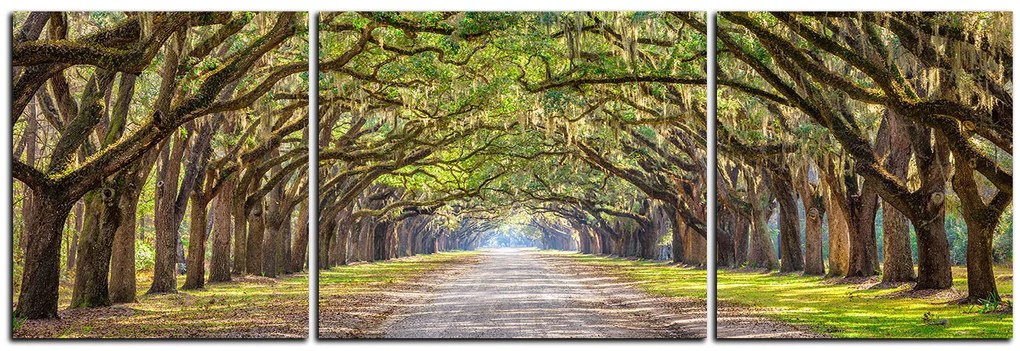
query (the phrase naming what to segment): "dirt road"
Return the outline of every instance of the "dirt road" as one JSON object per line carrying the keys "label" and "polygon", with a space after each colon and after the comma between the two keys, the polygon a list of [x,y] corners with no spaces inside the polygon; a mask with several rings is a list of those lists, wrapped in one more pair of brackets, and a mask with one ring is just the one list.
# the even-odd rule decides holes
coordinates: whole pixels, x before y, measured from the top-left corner
{"label": "dirt road", "polygon": [[477,264],[461,268],[463,272],[447,280],[403,311],[393,315],[382,327],[384,338],[702,338],[705,334],[705,311],[703,302],[687,301],[676,307],[677,302],[651,296],[615,278],[579,271],[570,258],[559,258],[531,250],[501,249],[485,251]]}

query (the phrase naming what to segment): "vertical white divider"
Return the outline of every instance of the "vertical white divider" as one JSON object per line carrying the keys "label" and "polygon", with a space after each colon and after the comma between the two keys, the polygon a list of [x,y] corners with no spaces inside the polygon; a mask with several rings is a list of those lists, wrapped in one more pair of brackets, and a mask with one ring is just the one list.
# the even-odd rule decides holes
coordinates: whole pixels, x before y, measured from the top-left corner
{"label": "vertical white divider", "polygon": [[318,25],[318,11],[308,11],[309,60],[308,64],[309,94],[309,121],[308,162],[309,187],[308,198],[309,244],[308,249],[309,305],[308,336],[306,340],[306,344],[314,344],[318,339],[318,264],[317,260],[318,246],[318,219],[319,215],[318,204],[318,109]]}
{"label": "vertical white divider", "polygon": [[706,267],[707,281],[707,320],[708,324],[706,336],[710,340],[716,340],[716,318],[717,314],[716,293],[716,253],[715,244],[716,222],[715,218],[716,212],[716,176],[717,172],[716,145],[716,43],[715,35],[716,31],[715,21],[716,17],[715,11],[706,12],[707,42],[707,80],[706,84],[707,90],[707,132],[707,192],[706,196],[707,210],[707,263]]}

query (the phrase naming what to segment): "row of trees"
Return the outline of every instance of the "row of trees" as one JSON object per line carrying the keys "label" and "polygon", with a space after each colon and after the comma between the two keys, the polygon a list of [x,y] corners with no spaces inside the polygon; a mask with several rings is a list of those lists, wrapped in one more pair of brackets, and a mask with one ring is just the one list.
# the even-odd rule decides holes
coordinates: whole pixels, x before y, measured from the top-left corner
{"label": "row of trees", "polygon": [[[962,215],[966,225],[968,293],[970,301],[997,296],[992,257],[992,240],[998,226],[1009,217],[1012,188],[1012,54],[1011,17],[1009,13],[721,13],[717,22],[718,96],[718,264],[843,277],[868,277],[881,274],[884,282],[916,281],[915,289],[945,289],[953,286],[946,223],[946,215]],[[778,210],[779,252],[774,251],[767,221]],[[879,263],[875,214],[881,213],[882,259]],[[911,243],[916,242],[916,274]]]}
{"label": "row of trees", "polygon": [[319,259],[323,268],[355,261],[376,260],[453,249],[473,249],[509,226],[535,228],[548,248],[575,249],[590,253],[659,258],[662,236],[672,251],[664,257],[694,265],[705,265],[705,189],[706,151],[705,100],[706,26],[703,14],[677,13],[347,13],[324,13],[320,19],[319,230]]}
{"label": "row of trees", "polygon": [[[21,12],[14,16],[12,107],[14,138],[13,168],[15,201],[15,317],[31,319],[56,318],[62,273],[73,281],[71,307],[93,307],[135,301],[137,292],[136,251],[151,245],[156,253],[148,293],[176,292],[179,274],[185,274],[184,290],[202,288],[206,282],[231,281],[231,273],[273,276],[305,269],[307,242],[307,212],[308,39],[306,14],[290,13],[210,12],[95,13]],[[147,219],[151,217],[155,233],[152,243],[145,236]]]}

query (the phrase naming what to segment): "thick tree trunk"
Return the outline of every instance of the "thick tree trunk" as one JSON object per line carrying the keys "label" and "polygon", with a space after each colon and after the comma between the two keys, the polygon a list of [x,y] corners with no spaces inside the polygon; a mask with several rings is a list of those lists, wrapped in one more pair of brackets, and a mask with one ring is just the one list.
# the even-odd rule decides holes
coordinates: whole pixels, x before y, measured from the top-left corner
{"label": "thick tree trunk", "polygon": [[246,268],[245,273],[255,275],[261,274],[262,263],[261,259],[262,251],[262,243],[265,230],[265,219],[262,199],[257,199],[249,212],[248,221],[248,231],[247,235],[248,239],[246,247]]}
{"label": "thick tree trunk", "polygon": [[[90,261],[99,257],[91,256],[99,248],[95,246],[100,239],[102,228],[104,202],[101,196],[101,190],[97,189],[87,193],[83,198],[86,214],[82,230],[79,234],[79,243],[77,247],[75,267],[74,271],[75,280],[72,295],[72,306],[81,300],[81,295],[87,286],[90,290],[97,282],[88,280],[95,278],[95,273],[89,271],[97,268],[98,264]],[[91,307],[83,303],[82,307]],[[83,269],[83,265],[88,266]]]}
{"label": "thick tree trunk", "polygon": [[809,164],[803,168],[801,173],[798,177],[798,188],[805,213],[805,260],[804,275],[825,275],[823,252],[823,218],[825,211],[822,195],[818,192],[820,179],[812,179],[811,175],[814,168]]}
{"label": "thick tree trunk", "polygon": [[935,289],[947,289],[952,286],[951,263],[949,255],[949,248],[944,225],[944,215],[925,225],[915,226],[915,231],[918,238],[918,278],[914,290]]}
{"label": "thick tree trunk", "polygon": [[297,221],[298,219],[297,229],[294,234],[294,241],[291,249],[290,272],[300,272],[304,270],[308,249],[309,228],[308,223],[308,205],[307,201],[302,200],[298,214]]}
{"label": "thick tree trunk", "polygon": [[750,239],[749,234],[749,229],[750,223],[744,216],[736,215],[734,217],[735,222],[734,233],[734,245],[735,249],[734,256],[734,266],[738,266],[746,262],[748,258],[749,242]]}
{"label": "thick tree trunk", "polygon": [[247,228],[247,222],[248,218],[245,212],[244,205],[244,194],[247,194],[247,185],[238,183],[238,187],[235,191],[235,195],[232,195],[232,208],[231,208],[233,219],[233,254],[232,273],[235,275],[243,275],[247,266],[246,264]]}
{"label": "thick tree trunk", "polygon": [[73,203],[72,201],[64,201],[57,196],[35,191],[34,211],[40,215],[31,217],[32,222],[26,222],[26,228],[36,233],[28,239],[25,264],[23,269],[22,282],[17,305],[14,310],[14,316],[29,319],[38,319],[57,318],[60,265],[60,258],[61,238],[65,222]]}
{"label": "thick tree trunk", "polygon": [[[74,207],[75,219],[75,229],[69,241],[67,251],[67,257],[65,270],[69,275],[74,269],[79,237],[81,232],[84,230],[84,210],[85,208],[84,201],[77,201]],[[24,217],[27,229],[28,217]],[[27,245],[25,250],[27,253]],[[31,192],[30,188],[28,191]]]}
{"label": "thick tree trunk", "polygon": [[772,177],[773,191],[779,204],[780,254],[780,272],[795,272],[804,270],[804,258],[800,241],[798,212],[796,202],[796,196],[789,171],[779,165],[772,167]]}
{"label": "thick tree trunk", "polygon": [[280,237],[282,233],[283,220],[279,216],[278,211],[271,211],[266,220],[267,225],[263,234],[262,251],[262,263],[261,276],[275,278],[277,277],[277,261],[280,244]]}
{"label": "thick tree trunk", "polygon": [[372,239],[374,243],[374,249],[373,260],[378,261],[382,261],[387,259],[386,252],[386,237],[388,233],[390,224],[384,221],[380,221],[374,226]]}
{"label": "thick tree trunk", "polygon": [[[891,205],[882,201],[883,225],[883,247],[882,282],[886,283],[901,282],[911,282],[916,280],[910,243],[908,219]],[[907,126],[900,117],[887,110],[887,119],[890,124],[890,138],[888,147],[878,151],[880,153],[887,153],[886,167],[893,176],[902,181],[906,181],[911,155],[910,134]]]}
{"label": "thick tree trunk", "polygon": [[[671,247],[672,263],[678,264],[682,262],[684,254],[681,229],[681,225],[678,221],[674,220],[670,226],[671,242]],[[601,242],[595,242],[596,248],[601,246]]]}
{"label": "thick tree trunk", "polygon": [[886,283],[895,282],[911,282],[916,280],[912,258],[907,218],[890,205],[883,203],[883,243],[884,259],[882,281]]}
{"label": "thick tree trunk", "polygon": [[333,239],[332,237],[337,229],[337,224],[332,220],[325,220],[320,223],[318,234],[318,248],[317,253],[318,269],[328,269],[332,268],[332,264],[330,261],[330,248],[333,244]]}
{"label": "thick tree trunk", "polygon": [[187,267],[185,282],[181,289],[200,289],[204,287],[205,281],[205,257],[207,236],[208,214],[208,210],[201,191],[195,191],[191,194],[189,241],[187,259]]}
{"label": "thick tree trunk", "polygon": [[716,264],[721,267],[732,267],[736,264],[735,257],[735,221],[736,219],[733,213],[720,204],[716,207],[717,209],[718,225],[716,233]]}
{"label": "thick tree trunk", "polygon": [[[274,278],[278,276],[278,270],[277,268],[280,256],[279,250],[282,245],[282,228],[284,223],[283,218],[286,205],[285,203],[285,186],[282,182],[273,187],[268,196],[267,201],[269,205],[264,211],[265,229],[262,238],[262,244],[261,261],[262,265],[260,273],[262,276]],[[279,153],[275,151],[270,153],[271,156],[275,156]]]}
{"label": "thick tree trunk", "polygon": [[123,170],[122,190],[120,198],[121,223],[114,235],[112,247],[112,255],[110,267],[110,281],[109,286],[111,302],[116,303],[130,303],[136,301],[137,289],[135,259],[136,232],[140,231],[136,226],[137,209],[140,194],[148,176],[152,169],[152,164],[158,152],[152,150],[138,162]]}
{"label": "thick tree trunk", "polygon": [[833,167],[831,159],[822,175],[829,190],[826,205],[828,216],[829,257],[828,261],[829,277],[845,277],[849,269],[849,236],[850,228],[849,224],[848,203],[844,192]]}
{"label": "thick tree trunk", "polygon": [[109,280],[110,262],[113,245],[113,236],[121,224],[121,217],[120,198],[123,194],[122,183],[124,179],[118,175],[116,184],[108,184],[93,192],[98,192],[100,211],[94,212],[99,214],[99,220],[98,231],[84,233],[80,243],[78,256],[79,261],[74,273],[74,289],[71,295],[71,308],[110,306]]}
{"label": "thick tree trunk", "polygon": [[917,205],[922,207],[921,218],[911,218],[917,236],[918,252],[918,265],[916,290],[931,289],[947,289],[952,287],[952,274],[948,240],[945,228],[945,196],[949,159],[949,151],[941,133],[932,138],[931,131],[923,127],[912,126],[911,135],[915,135],[913,147],[919,170],[921,170],[921,185],[920,192],[927,195],[927,203]]}
{"label": "thick tree trunk", "polygon": [[[26,120],[26,126],[22,138],[25,148],[25,164],[35,167],[37,159],[37,142],[39,126],[38,119],[35,112],[37,110],[34,103],[31,112],[33,113]],[[24,186],[24,197],[21,210],[23,223],[27,223],[34,220],[31,217],[35,215],[33,201],[34,197],[33,192],[28,186]],[[19,244],[19,248],[23,254],[26,250],[29,236],[33,235],[33,231],[25,230],[29,227],[23,224]],[[73,264],[73,257],[69,255],[72,259],[67,262],[69,266],[67,271],[70,272]],[[12,157],[16,159],[20,156],[16,154]]]}
{"label": "thick tree trunk", "polygon": [[960,199],[962,212],[967,224],[967,278],[968,294],[967,301],[973,303],[979,303],[981,299],[993,300],[999,297],[993,269],[992,243],[995,231],[1001,216],[1010,203],[1011,195],[996,191],[987,205],[980,192],[980,189],[974,178],[974,161],[957,160],[955,167],[956,173],[953,178],[953,187]]}
{"label": "thick tree trunk", "polygon": [[178,135],[174,139],[172,144],[165,145],[162,151],[160,167],[155,193],[156,203],[154,215],[156,230],[154,249],[155,249],[155,257],[153,279],[148,294],[176,292],[176,273],[175,266],[177,262],[177,243],[179,235],[179,223],[177,219],[177,188],[180,175],[180,166],[186,147],[186,140]]}
{"label": "thick tree trunk", "polygon": [[804,274],[809,275],[825,275],[825,270],[823,255],[823,240],[822,242],[823,227],[822,218],[824,211],[820,206],[814,206],[807,210],[805,230],[805,259]]}
{"label": "thick tree trunk", "polygon": [[277,268],[278,274],[290,274],[294,272],[291,268],[291,247],[293,239],[292,221],[289,213],[287,213],[283,220],[283,224],[281,228],[281,235],[277,250]]}
{"label": "thick tree trunk", "polygon": [[233,226],[232,215],[234,184],[233,180],[225,183],[214,201],[213,208],[213,218],[214,222],[212,255],[210,259],[210,271],[208,282],[226,282],[231,280],[230,261],[231,239]]}
{"label": "thick tree trunk", "polygon": [[779,263],[767,225],[768,218],[771,214],[771,206],[768,210],[755,208],[753,216],[750,237],[750,250],[748,260],[748,268],[763,269],[771,270],[779,267]]}
{"label": "thick tree trunk", "polygon": [[967,279],[968,295],[967,300],[973,303],[977,303],[982,299],[990,300],[999,297],[993,269],[992,246],[993,237],[997,223],[997,218],[985,218],[979,219],[975,216],[968,220],[967,267]]}
{"label": "thick tree trunk", "polygon": [[705,239],[691,228],[685,226],[685,230],[683,231],[685,259],[684,258],[684,263],[700,267],[705,267],[707,264],[707,243]]}
{"label": "thick tree trunk", "polygon": [[875,224],[878,196],[876,192],[870,188],[869,183],[865,182],[864,187],[859,196],[850,196],[850,215],[854,224],[851,228],[849,270],[846,277],[870,277],[878,274],[877,259],[877,248],[875,232]]}

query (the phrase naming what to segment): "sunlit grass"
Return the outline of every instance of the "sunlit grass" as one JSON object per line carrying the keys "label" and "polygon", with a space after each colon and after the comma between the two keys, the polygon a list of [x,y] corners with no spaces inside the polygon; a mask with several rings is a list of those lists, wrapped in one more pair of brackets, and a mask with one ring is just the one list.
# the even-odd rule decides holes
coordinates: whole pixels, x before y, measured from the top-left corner
{"label": "sunlit grass", "polygon": [[[112,308],[70,310],[68,316],[61,320],[27,321],[17,337],[78,338],[157,338],[180,337],[303,337],[307,328],[308,300],[308,275],[301,274],[272,279],[257,277],[235,278],[234,282],[208,284],[202,290],[181,290],[177,293],[149,295],[145,294],[151,282],[151,272],[139,272],[137,302],[116,305]],[[70,284],[62,284],[60,291],[60,306],[69,306],[72,290]],[[185,278],[178,278],[178,287],[182,286]]]}
{"label": "sunlit grass", "polygon": [[637,282],[637,287],[648,293],[667,296],[703,299],[707,298],[707,277],[706,270],[670,265],[660,261],[642,260],[637,260],[613,257],[597,256],[587,254],[571,253],[560,251],[544,251],[551,253],[567,256],[582,263],[595,266],[608,268],[623,275],[630,280]]}
{"label": "sunlit grass", "polygon": [[324,271],[319,271],[319,288],[320,294],[329,293],[339,293],[379,288],[380,285],[400,283],[437,269],[459,262],[468,257],[475,255],[479,252],[465,251],[454,251],[425,255],[419,255],[390,260],[340,266]]}
{"label": "sunlit grass", "polygon": [[[957,304],[945,297],[901,297],[901,293],[910,290],[910,285],[904,284],[896,287],[864,289],[857,285],[833,284],[820,277],[812,277],[719,270],[717,274],[717,297],[721,301],[757,308],[753,313],[759,313],[793,324],[807,326],[817,332],[843,338],[1012,338],[1012,314],[980,313],[980,306]],[[1000,296],[1012,300],[1012,272],[1010,267],[996,267],[996,274]],[[954,289],[966,292],[966,271],[964,267],[954,267]],[[924,322],[925,313],[930,313],[931,320],[938,321],[945,319],[945,325]]]}

